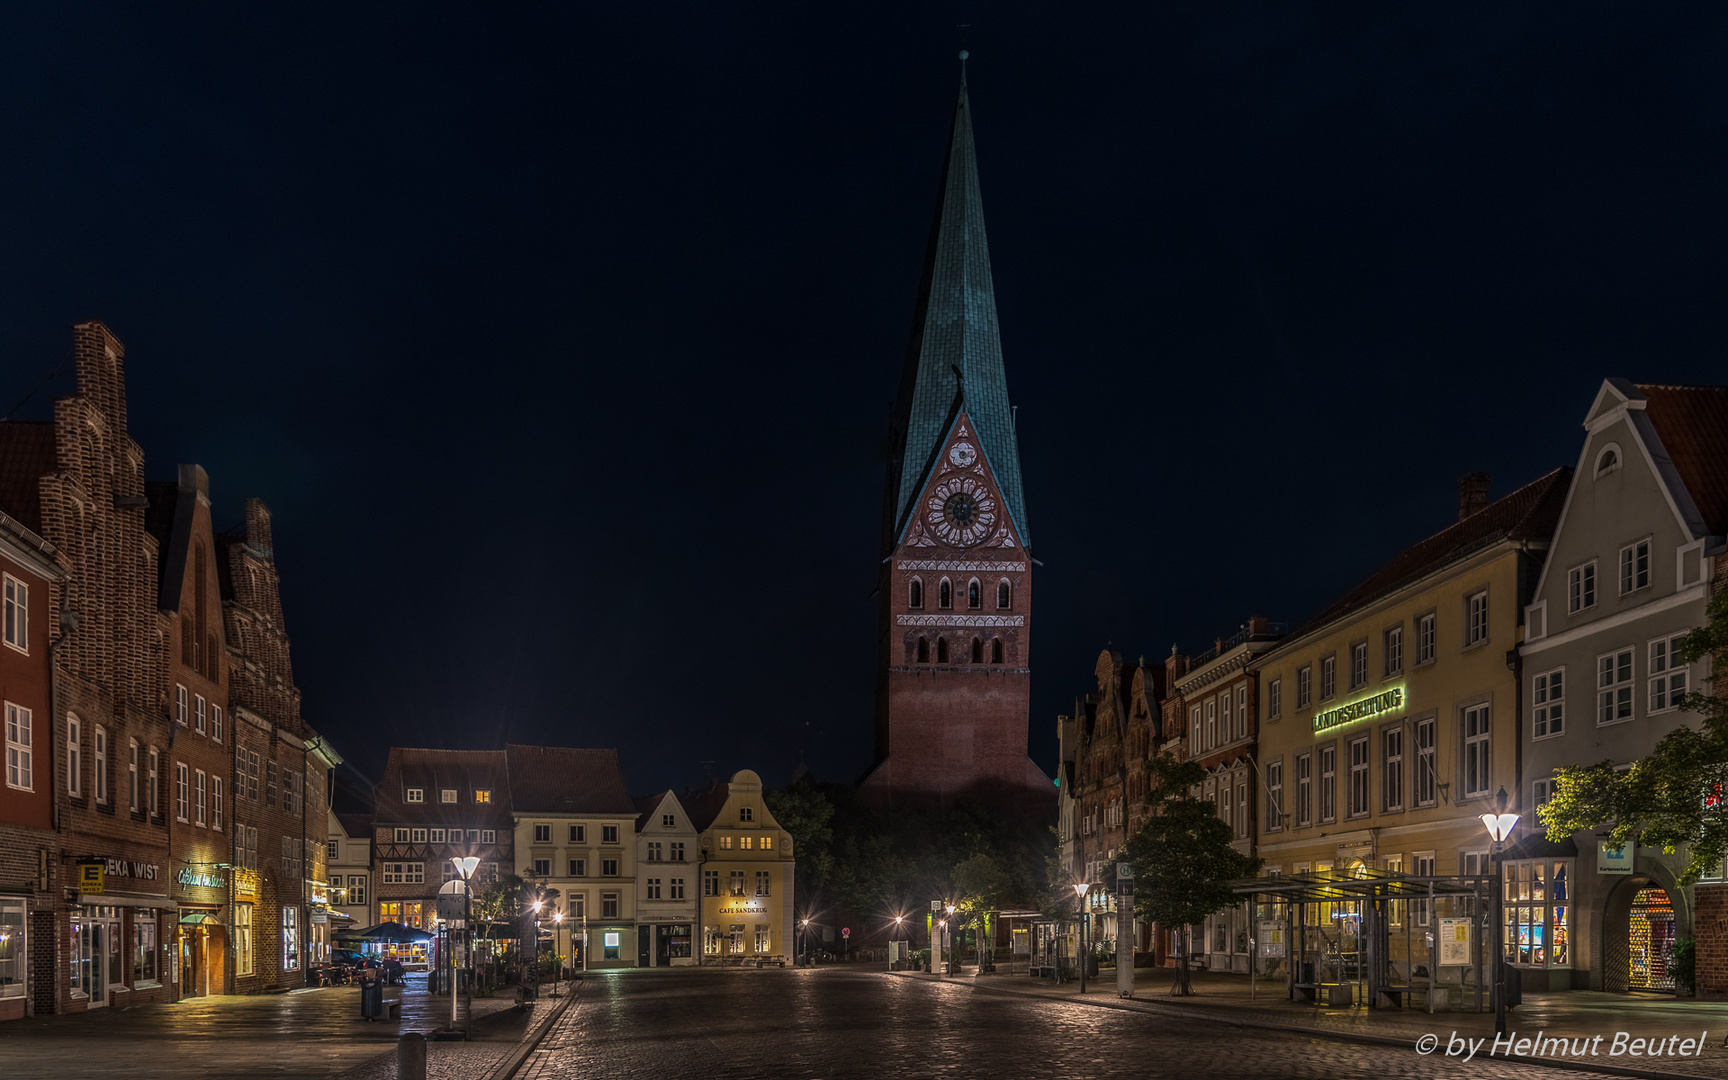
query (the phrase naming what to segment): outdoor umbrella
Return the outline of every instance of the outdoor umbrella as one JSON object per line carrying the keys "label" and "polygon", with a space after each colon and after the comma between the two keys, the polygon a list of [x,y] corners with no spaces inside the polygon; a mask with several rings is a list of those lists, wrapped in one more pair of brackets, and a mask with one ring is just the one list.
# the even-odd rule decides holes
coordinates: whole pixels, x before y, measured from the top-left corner
{"label": "outdoor umbrella", "polygon": [[375,943],[408,944],[427,941],[434,937],[431,933],[413,928],[391,921],[387,921],[357,932],[352,936],[362,941]]}

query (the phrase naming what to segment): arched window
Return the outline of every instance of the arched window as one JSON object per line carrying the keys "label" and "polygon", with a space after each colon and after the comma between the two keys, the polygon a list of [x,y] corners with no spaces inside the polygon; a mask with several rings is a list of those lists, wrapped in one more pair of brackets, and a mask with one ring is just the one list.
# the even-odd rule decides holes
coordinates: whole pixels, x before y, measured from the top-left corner
{"label": "arched window", "polygon": [[1011,593],[1010,588],[1010,584],[1007,579],[1003,579],[998,583],[997,590],[997,605],[998,609],[1008,609],[1010,605]]}
{"label": "arched window", "polygon": [[992,639],[991,650],[991,663],[999,665],[1003,663],[1003,644],[1000,638]]}
{"label": "arched window", "polygon": [[974,637],[971,644],[971,662],[981,664],[983,661],[983,646],[980,639]]}
{"label": "arched window", "polygon": [[918,640],[916,650],[916,658],[918,663],[929,663],[929,646],[928,639],[921,636]]}
{"label": "arched window", "polygon": [[950,581],[945,578],[940,582],[939,591],[939,607],[943,609],[950,609],[952,606],[952,587]]}
{"label": "arched window", "polygon": [[946,638],[940,637],[937,640],[937,662],[943,664],[948,663],[950,659],[948,645]]}
{"label": "arched window", "polygon": [[913,609],[921,609],[923,605],[923,587],[921,579],[914,577],[909,584],[909,607]]}
{"label": "arched window", "polygon": [[972,578],[968,585],[968,607],[971,609],[977,609],[981,608],[981,586],[978,579]]}
{"label": "arched window", "polygon": [[1609,443],[1600,453],[1596,461],[1595,475],[1599,477],[1620,468],[1621,463],[1620,449],[1617,444]]}

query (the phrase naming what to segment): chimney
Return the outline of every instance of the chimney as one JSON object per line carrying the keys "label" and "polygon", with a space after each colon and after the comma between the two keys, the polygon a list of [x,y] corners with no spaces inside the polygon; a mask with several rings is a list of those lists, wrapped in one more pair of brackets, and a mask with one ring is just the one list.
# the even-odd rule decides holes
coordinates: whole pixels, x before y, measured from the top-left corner
{"label": "chimney", "polygon": [[1477,471],[1464,474],[1458,481],[1458,520],[1462,521],[1483,509],[1487,505],[1490,480],[1489,473]]}

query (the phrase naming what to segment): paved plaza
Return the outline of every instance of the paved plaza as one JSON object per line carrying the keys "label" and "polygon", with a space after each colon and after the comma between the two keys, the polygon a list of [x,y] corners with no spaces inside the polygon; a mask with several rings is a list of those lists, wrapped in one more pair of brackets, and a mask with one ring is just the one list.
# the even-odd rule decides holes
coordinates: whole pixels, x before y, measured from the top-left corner
{"label": "paved plaza", "polygon": [[[1563,1070],[1491,1055],[1483,1042],[1471,1061],[1444,1051],[1451,1039],[1492,1040],[1492,1017],[1303,1007],[1285,1004],[1280,987],[1250,997],[1243,981],[1201,974],[1195,1000],[1171,1001],[1167,972],[1145,972],[1134,1000],[1119,999],[1110,980],[1099,980],[1082,1000],[1075,985],[1006,976],[943,978],[883,973],[878,965],[840,965],[814,969],[671,969],[592,974],[570,995],[518,1011],[510,998],[478,999],[471,1042],[429,1044],[429,1080],[599,1080],[603,1078],[847,1080],[891,1076],[1078,1078],[1148,1077],[1217,1078],[1547,1078],[1638,1075],[1728,1080],[1728,1006],[1619,995],[1545,995],[1512,1012],[1511,1026],[1522,1033],[1605,1038],[1598,1052]],[[332,1080],[394,1080],[396,1038],[403,1031],[431,1031],[445,1022],[449,1002],[425,994],[417,980],[404,995],[400,1021],[361,1021],[357,989],[331,988],[281,994],[193,999],[181,1003],[0,1024],[0,1078],[7,1080],[208,1080],[257,1077]],[[1616,1030],[1642,1038],[1692,1037],[1713,1026],[1718,1030],[1699,1056],[1636,1059],[1608,1054]],[[1417,1053],[1416,1040],[1432,1033],[1442,1042],[1433,1053]]]}

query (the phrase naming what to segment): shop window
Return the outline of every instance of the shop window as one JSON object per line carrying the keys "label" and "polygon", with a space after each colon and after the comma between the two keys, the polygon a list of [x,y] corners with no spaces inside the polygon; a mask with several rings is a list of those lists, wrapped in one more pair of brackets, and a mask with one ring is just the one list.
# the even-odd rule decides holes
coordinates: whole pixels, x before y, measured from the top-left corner
{"label": "shop window", "polygon": [[23,997],[26,981],[27,965],[25,905],[23,900],[0,898],[0,999]]}
{"label": "shop window", "polygon": [[1571,967],[1570,939],[1574,917],[1569,895],[1573,860],[1508,860],[1503,863],[1504,885],[1504,925],[1502,939],[1506,960],[1522,967]]}
{"label": "shop window", "polygon": [[142,909],[134,916],[133,931],[133,949],[132,964],[134,985],[157,980],[157,926],[153,915],[145,915]]}
{"label": "shop window", "polygon": [[282,945],[283,971],[299,970],[301,964],[300,939],[300,931],[297,907],[282,907]]}

